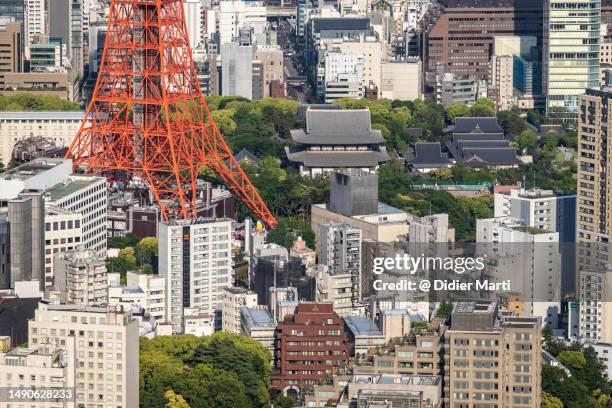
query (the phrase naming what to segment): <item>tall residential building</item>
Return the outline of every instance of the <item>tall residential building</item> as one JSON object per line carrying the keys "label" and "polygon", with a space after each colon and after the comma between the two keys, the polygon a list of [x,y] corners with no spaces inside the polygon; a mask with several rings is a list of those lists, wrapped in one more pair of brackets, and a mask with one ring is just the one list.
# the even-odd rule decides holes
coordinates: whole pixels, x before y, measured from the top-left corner
{"label": "tall residential building", "polygon": [[610,302],[612,295],[612,270],[608,267],[599,270],[583,269],[578,272],[578,289],[580,294],[579,313],[579,337],[586,342],[595,342],[608,343],[612,342],[612,324],[609,318],[607,318],[612,311],[612,302]]}
{"label": "tall residential building", "polygon": [[608,110],[612,95],[612,91],[607,87],[600,90],[594,89],[588,89],[585,95],[580,97],[580,104],[578,113],[578,147],[577,186],[576,241],[578,242],[577,269],[585,269],[598,270],[608,262],[609,240],[612,229],[612,213],[608,207],[609,197],[608,193],[612,186],[612,178],[609,174],[608,165],[612,158],[612,152],[605,142],[610,136],[608,124]]}
{"label": "tall residential building", "polygon": [[570,116],[563,115],[562,119],[574,117],[578,108],[578,97],[585,93],[585,89],[597,87],[599,83],[599,47],[601,12],[601,0],[587,0],[578,2],[571,0],[544,0],[543,28],[543,93],[547,100],[547,112],[553,112],[559,108],[564,108],[570,111]]}
{"label": "tall residential building", "polygon": [[45,208],[45,231],[44,235],[45,243],[45,278],[46,286],[51,286],[53,282],[54,272],[54,257],[58,254],[73,250],[82,245],[83,239],[82,227],[83,221],[83,215],[80,213],[69,211],[53,205],[47,205]]}
{"label": "tall residential building", "polygon": [[361,251],[362,233],[361,229],[353,227],[347,224],[333,224],[323,224],[319,226],[319,230],[318,263],[327,266],[332,274],[348,273],[351,277],[352,291],[352,301],[357,302],[361,300]]}
{"label": "tall residential building", "polygon": [[304,389],[311,389],[316,385],[328,374],[332,374],[335,368],[347,361],[347,349],[343,321],[334,311],[331,303],[312,303],[308,302],[298,304],[294,314],[286,316],[276,329],[275,346],[276,351],[275,360],[275,365],[278,372],[271,375],[271,386],[280,389],[291,388],[301,393]]}
{"label": "tall residential building", "polygon": [[201,0],[183,0],[185,19],[189,41],[191,49],[195,49],[199,45],[202,40],[202,25],[203,19],[202,8],[202,4]]}
{"label": "tall residential building", "polygon": [[237,334],[241,334],[241,308],[257,308],[257,294],[246,289],[237,287],[225,287],[221,293],[222,301],[221,305],[222,323],[222,331],[229,332]]}
{"label": "tall residential building", "polygon": [[182,333],[184,329],[184,317],[192,313],[206,313],[210,316],[214,316],[215,310],[220,309],[223,289],[232,283],[231,235],[232,231],[231,219],[200,219],[195,221],[189,220],[180,220],[170,223],[161,223],[159,227],[159,274],[166,279],[166,320],[172,323],[172,333]]}
{"label": "tall residential building", "polygon": [[272,81],[278,81],[283,83],[284,75],[284,69],[283,52],[281,48],[276,46],[262,46],[258,45],[256,49],[255,56],[256,60],[261,62],[263,69],[263,97],[271,97],[271,87]]}
{"label": "tall residential building", "polygon": [[80,248],[57,255],[55,259],[55,267],[54,286],[59,292],[62,303],[90,305],[102,305],[108,303],[108,285],[107,272],[105,258],[99,257],[95,251],[79,247]]}
{"label": "tall residential building", "polygon": [[259,34],[264,32],[267,24],[267,10],[263,3],[257,1],[247,2],[236,0],[224,1],[219,2],[218,17],[218,21],[219,43],[222,45],[230,42],[239,37],[239,32],[241,28],[252,28],[254,34]]}
{"label": "tall residential building", "polygon": [[513,91],[513,81],[514,83],[513,72],[514,60],[513,56],[505,55],[493,55],[490,62],[490,71],[488,84],[490,89],[494,92],[490,92],[490,94],[494,99],[497,112],[509,110],[514,106]]}
{"label": "tall residential building", "polygon": [[540,407],[541,393],[541,324],[539,318],[527,317],[503,317],[498,311],[498,303],[480,302],[462,302],[455,304],[451,319],[451,326],[445,333],[445,367],[450,368],[445,373],[445,398],[447,406],[456,407],[476,407],[484,401],[491,406],[525,407],[534,408]]}
{"label": "tall residential building", "polygon": [[29,49],[35,39],[46,34],[45,5],[45,0],[26,0],[25,4],[24,39],[25,56],[29,59]]}
{"label": "tall residential building", "polygon": [[121,308],[113,308],[78,305],[54,305],[41,301],[33,319],[28,322],[28,345],[33,348],[43,344],[50,344],[56,347],[66,348],[71,341],[75,343],[77,364],[75,368],[76,398],[76,405],[91,406],[109,406],[125,408],[137,408],[139,399],[139,342],[138,321],[132,317],[131,311],[126,311]]}
{"label": "tall residential building", "polygon": [[320,302],[331,302],[333,306],[333,310],[341,316],[349,315],[353,308],[353,292],[352,287],[353,283],[352,274],[345,272],[332,272],[324,265],[317,265],[315,279],[316,277],[316,294],[315,301]]}

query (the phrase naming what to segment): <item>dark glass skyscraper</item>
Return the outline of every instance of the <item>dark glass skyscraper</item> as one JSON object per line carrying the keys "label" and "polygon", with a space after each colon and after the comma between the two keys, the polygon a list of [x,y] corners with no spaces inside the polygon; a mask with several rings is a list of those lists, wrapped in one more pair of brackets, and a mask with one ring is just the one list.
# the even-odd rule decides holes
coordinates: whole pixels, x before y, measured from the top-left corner
{"label": "dark glass skyscraper", "polygon": [[2,0],[0,3],[0,16],[7,17],[13,17],[16,21],[24,23],[25,0]]}

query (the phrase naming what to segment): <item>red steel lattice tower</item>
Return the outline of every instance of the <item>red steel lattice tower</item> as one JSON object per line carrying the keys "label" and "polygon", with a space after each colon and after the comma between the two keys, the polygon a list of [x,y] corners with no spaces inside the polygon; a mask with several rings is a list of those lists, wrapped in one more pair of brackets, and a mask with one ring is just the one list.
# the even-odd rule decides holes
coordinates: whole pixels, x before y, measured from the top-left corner
{"label": "red steel lattice tower", "polygon": [[176,218],[197,219],[196,194],[198,172],[204,167],[211,169],[257,217],[272,228],[276,221],[235,159],[214,122],[199,86],[191,54],[186,27],[182,0],[112,0],[107,34],[96,87],[82,124],[66,155],[73,159],[75,167],[84,168],[86,172],[116,177],[129,177],[146,183],[166,219]]}

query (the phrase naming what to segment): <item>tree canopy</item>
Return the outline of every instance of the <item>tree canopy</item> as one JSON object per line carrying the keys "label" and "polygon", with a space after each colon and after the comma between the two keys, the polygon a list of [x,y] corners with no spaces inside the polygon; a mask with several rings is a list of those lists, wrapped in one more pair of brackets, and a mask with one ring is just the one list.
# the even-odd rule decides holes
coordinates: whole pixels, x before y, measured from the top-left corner
{"label": "tree canopy", "polygon": [[77,111],[81,109],[80,105],[72,102],[61,99],[57,96],[43,95],[37,95],[27,94],[17,94],[13,96],[8,96],[0,95],[0,111],[59,111],[63,110],[72,111]]}
{"label": "tree canopy", "polygon": [[[149,340],[142,337],[140,347],[140,406],[148,408],[164,407],[164,401],[170,403],[174,397],[174,404],[186,404],[193,408],[244,408],[269,406],[270,398],[267,387],[269,380],[271,355],[268,350],[256,341],[247,337],[220,332],[206,337],[197,337],[190,335],[162,336]],[[186,405],[171,405],[182,408]],[[179,394],[184,401],[178,399]]]}

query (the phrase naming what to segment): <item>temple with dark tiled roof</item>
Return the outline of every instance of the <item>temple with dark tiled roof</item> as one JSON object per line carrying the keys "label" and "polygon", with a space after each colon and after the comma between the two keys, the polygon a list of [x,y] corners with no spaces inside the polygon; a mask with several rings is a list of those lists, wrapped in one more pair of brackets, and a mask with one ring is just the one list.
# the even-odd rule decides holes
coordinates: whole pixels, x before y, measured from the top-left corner
{"label": "temple with dark tiled roof", "polygon": [[406,164],[408,168],[425,173],[437,169],[450,167],[451,161],[446,153],[441,153],[441,145],[438,141],[433,143],[416,143],[414,146],[414,156],[407,159]]}
{"label": "temple with dark tiled roof", "polygon": [[517,156],[515,148],[511,146],[510,140],[506,138],[503,128],[499,125],[495,117],[465,117],[463,118],[456,118],[454,126],[447,128],[445,132],[452,133],[452,139],[446,143],[448,150],[456,162],[471,167],[483,167],[506,168],[517,167],[522,163]]}
{"label": "temple with dark tiled roof", "polygon": [[306,112],[306,129],[291,129],[291,136],[295,146],[285,147],[288,160],[299,166],[299,171],[303,176],[312,177],[322,174],[344,169],[360,169],[366,171],[373,171],[381,164],[390,160],[388,153],[383,145],[384,139],[380,130],[372,129],[369,109],[347,110],[340,110],[318,109],[309,108]]}

